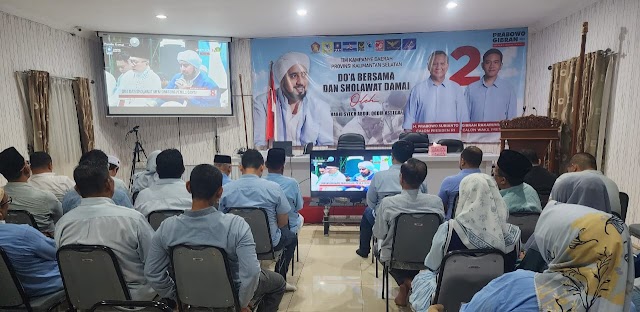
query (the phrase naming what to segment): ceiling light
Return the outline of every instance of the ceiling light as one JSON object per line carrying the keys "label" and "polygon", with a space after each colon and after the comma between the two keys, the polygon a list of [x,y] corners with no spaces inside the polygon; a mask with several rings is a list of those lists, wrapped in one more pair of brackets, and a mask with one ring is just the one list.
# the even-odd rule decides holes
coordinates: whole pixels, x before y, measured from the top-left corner
{"label": "ceiling light", "polygon": [[155,18],[162,19],[166,19],[167,17],[166,15],[160,14],[155,16],[157,17]]}
{"label": "ceiling light", "polygon": [[306,16],[308,12],[307,11],[306,9],[298,9],[297,12],[298,15],[301,16]]}
{"label": "ceiling light", "polygon": [[451,1],[447,3],[446,7],[449,9],[453,9],[457,7],[459,5],[456,2],[452,1]]}

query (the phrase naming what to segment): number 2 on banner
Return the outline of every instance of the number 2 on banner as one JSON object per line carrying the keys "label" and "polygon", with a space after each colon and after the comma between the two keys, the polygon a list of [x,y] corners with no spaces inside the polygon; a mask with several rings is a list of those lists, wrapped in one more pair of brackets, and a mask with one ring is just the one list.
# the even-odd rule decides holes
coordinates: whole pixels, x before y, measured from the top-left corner
{"label": "number 2 on banner", "polygon": [[481,79],[479,76],[466,76],[469,74],[480,64],[481,58],[480,51],[476,48],[472,46],[461,46],[454,50],[450,55],[457,60],[464,56],[469,56],[469,62],[457,72],[450,77],[450,80],[454,81],[462,86],[466,86]]}

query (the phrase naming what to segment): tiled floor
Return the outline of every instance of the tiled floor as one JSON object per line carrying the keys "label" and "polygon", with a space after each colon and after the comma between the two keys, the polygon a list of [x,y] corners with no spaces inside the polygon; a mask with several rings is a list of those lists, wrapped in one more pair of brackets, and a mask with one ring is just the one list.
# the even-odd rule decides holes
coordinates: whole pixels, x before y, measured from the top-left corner
{"label": "tiled floor", "polygon": [[[382,276],[381,267],[379,278],[375,278],[375,264],[371,264],[371,258],[363,259],[356,255],[355,251],[358,247],[359,237],[358,227],[352,226],[333,226],[328,237],[323,236],[323,227],[316,225],[304,225],[299,236],[299,242],[300,262],[295,262],[295,273],[292,278],[289,270],[288,282],[298,286],[297,292],[286,293],[280,306],[280,311],[338,311],[342,312],[359,311],[373,312],[378,311],[385,311],[385,301],[381,298]],[[400,309],[392,302],[397,290],[392,278],[390,285],[392,296],[390,300],[390,311],[411,311],[408,308]]]}

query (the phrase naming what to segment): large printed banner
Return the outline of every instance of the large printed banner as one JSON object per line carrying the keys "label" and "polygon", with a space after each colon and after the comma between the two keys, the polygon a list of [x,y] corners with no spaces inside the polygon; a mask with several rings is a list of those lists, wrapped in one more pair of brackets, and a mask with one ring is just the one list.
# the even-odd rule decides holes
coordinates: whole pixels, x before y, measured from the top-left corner
{"label": "large printed banner", "polygon": [[516,117],[522,112],[526,72],[527,28],[493,30],[353,36],[254,39],[251,43],[254,105],[253,110],[255,146],[266,146],[269,140],[290,141],[295,145],[310,143],[317,145],[335,145],[342,133],[358,133],[363,135],[368,145],[392,144],[403,131],[427,132],[432,142],[442,138],[457,138],[469,142],[497,142],[499,135],[498,121]]}

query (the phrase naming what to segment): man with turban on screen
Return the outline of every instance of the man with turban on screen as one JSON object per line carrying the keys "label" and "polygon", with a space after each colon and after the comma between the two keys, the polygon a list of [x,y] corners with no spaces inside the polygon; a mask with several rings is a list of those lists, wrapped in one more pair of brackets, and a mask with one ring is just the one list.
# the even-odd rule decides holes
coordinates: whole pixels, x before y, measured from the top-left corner
{"label": "man with turban on screen", "polygon": [[[274,80],[280,84],[275,93],[277,100],[275,114],[276,141],[292,141],[294,145],[303,145],[310,143],[317,145],[333,145],[333,121],[328,103],[321,102],[307,94],[309,85],[308,73],[310,65],[310,61],[307,55],[296,52],[289,52],[280,57],[273,65]],[[266,92],[256,98],[253,111],[254,123],[254,135],[255,145],[260,147],[268,145],[265,138],[266,128],[268,107]]]}
{"label": "man with turban on screen", "polygon": [[209,77],[203,65],[202,60],[197,52],[190,50],[186,50],[177,54],[177,59],[181,73],[176,74],[167,85],[165,89],[180,89],[185,90],[192,89],[211,90],[211,96],[201,97],[186,97],[175,100],[176,102],[183,103],[189,106],[208,107],[213,106],[220,107],[220,97],[218,85]]}

